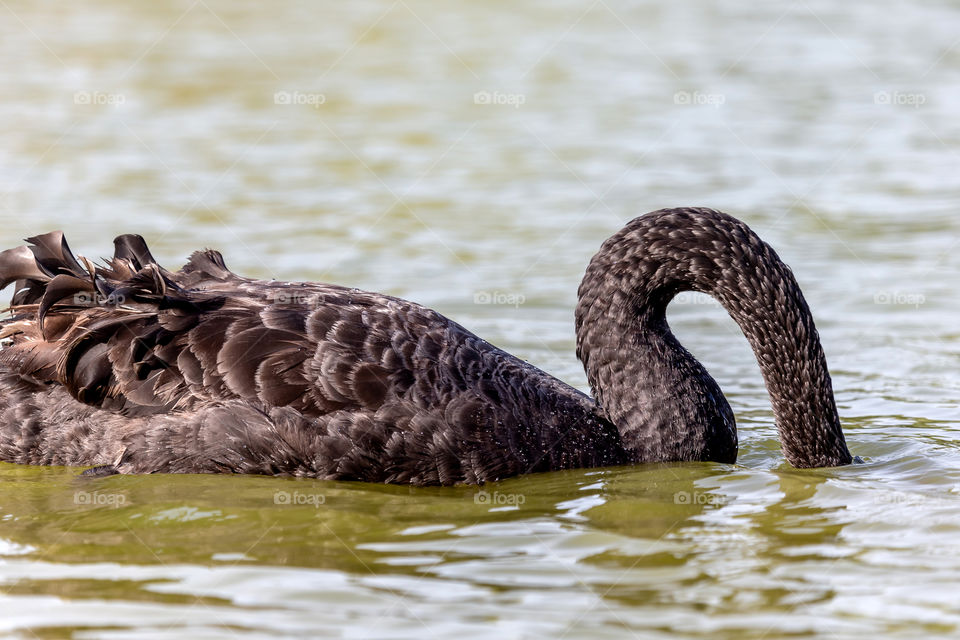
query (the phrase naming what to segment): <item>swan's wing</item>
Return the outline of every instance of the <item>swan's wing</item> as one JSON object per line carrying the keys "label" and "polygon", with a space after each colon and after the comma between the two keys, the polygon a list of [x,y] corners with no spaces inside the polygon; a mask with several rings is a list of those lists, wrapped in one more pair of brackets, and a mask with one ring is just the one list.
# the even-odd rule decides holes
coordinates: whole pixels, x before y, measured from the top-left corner
{"label": "swan's wing", "polygon": [[[77,401],[133,416],[188,408],[201,401],[237,399],[260,402],[269,407],[290,407],[311,417],[342,410],[368,410],[385,414],[401,412],[400,403],[414,403],[424,410],[439,406],[463,414],[478,411],[478,403],[456,402],[454,396],[472,386],[479,396],[496,397],[498,391],[493,380],[468,385],[466,377],[497,369],[499,352],[446,318],[412,303],[387,296],[329,285],[253,281],[231,274],[217,252],[198,252],[181,272],[171,273],[158,266],[140,236],[122,236],[115,241],[116,254],[103,269],[73,255],[60,233],[32,238],[33,266],[22,247],[0,255],[0,280],[29,282],[2,330],[13,342],[0,353],[5,366],[39,383],[63,385]],[[465,423],[467,416],[449,416]]]}
{"label": "swan's wing", "polygon": [[[276,430],[293,418],[304,439],[319,438],[323,447],[312,451],[329,466],[324,473],[337,477],[421,483],[477,482],[535,470],[610,463],[616,451],[616,431],[595,415],[593,402],[550,376],[496,348],[436,312],[397,298],[330,285],[267,282],[244,279],[230,272],[217,252],[197,252],[180,272],[169,272],[158,265],[139,236],[122,236],[116,240],[116,255],[102,268],[72,254],[60,233],[32,238],[33,266],[23,248],[0,254],[0,282],[18,282],[11,318],[0,321],[0,337],[9,339],[0,352],[0,368],[41,389],[58,384],[79,402],[131,418],[144,417],[163,428],[145,430],[136,437],[155,438],[148,451],[166,450],[183,460],[195,447],[166,422],[201,419],[205,439],[244,443],[241,449],[250,455],[286,437]],[[253,411],[263,428],[250,433],[241,417]],[[606,438],[603,447],[593,448],[597,438]]]}

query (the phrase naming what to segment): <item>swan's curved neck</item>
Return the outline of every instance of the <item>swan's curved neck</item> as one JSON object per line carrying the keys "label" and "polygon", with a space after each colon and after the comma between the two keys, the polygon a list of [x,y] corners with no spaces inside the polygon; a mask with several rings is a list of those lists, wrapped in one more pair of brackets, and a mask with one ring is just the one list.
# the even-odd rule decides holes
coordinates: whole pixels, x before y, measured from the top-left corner
{"label": "swan's curved neck", "polygon": [[736,432],[732,413],[718,386],[695,358],[679,344],[667,325],[665,313],[669,301],[680,291],[700,291],[715,297],[739,325],[756,355],[773,407],[782,449],[789,462],[796,467],[834,466],[851,463],[835,405],[830,375],[811,313],[790,270],[774,251],[743,223],[727,215],[707,209],[669,209],[641,216],[605,242],[590,264],[580,288],[577,310],[577,350],[599,405],[620,431],[624,446],[636,461],[701,460],[732,461],[736,459]]}

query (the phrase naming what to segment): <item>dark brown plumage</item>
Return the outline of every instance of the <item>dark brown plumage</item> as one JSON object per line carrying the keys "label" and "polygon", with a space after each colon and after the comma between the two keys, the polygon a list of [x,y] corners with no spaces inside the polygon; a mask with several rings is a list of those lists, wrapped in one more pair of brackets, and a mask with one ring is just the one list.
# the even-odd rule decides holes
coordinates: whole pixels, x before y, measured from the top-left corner
{"label": "dark brown plumage", "polygon": [[196,252],[179,272],[160,268],[139,235],[117,237],[114,258],[101,267],[73,255],[59,231],[27,240],[32,244],[0,253],[0,286],[16,283],[10,317],[0,322],[0,459],[23,464],[101,465],[100,473],[221,472],[280,474],[425,485],[486,482],[529,472],[653,461],[692,460],[734,461],[738,452],[734,417],[717,384],[671,334],[664,315],[669,300],[681,290],[703,291],[716,297],[739,323],[755,351],[770,393],[785,456],[797,467],[842,465],[851,462],[836,413],[829,375],[811,314],[789,269],[742,221],[707,209],[671,209],[640,216],[606,242],[587,268],[576,312],[577,349],[598,402],[532,366],[495,347],[436,312],[394,297],[326,284],[256,281],[232,274],[216,251]]}

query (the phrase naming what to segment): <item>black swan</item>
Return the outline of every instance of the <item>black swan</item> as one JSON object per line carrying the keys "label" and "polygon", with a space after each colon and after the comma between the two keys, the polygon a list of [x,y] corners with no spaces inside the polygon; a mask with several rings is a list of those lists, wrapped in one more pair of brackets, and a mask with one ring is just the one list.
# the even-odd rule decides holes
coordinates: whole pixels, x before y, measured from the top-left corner
{"label": "black swan", "polygon": [[661,461],[736,461],[737,437],[733,413],[716,382],[671,333],[664,311],[677,292],[694,290],[714,296],[740,326],[756,354],[772,403],[783,452],[794,467],[824,467],[851,464],[836,408],[829,373],[811,313],[789,268],[749,227],[731,216],[705,208],[665,209],[638,217],[604,243],[587,268],[576,309],[577,355],[583,364],[596,400],[487,342],[438,313],[403,299],[334,285],[253,280],[232,274],[216,251],[196,252],[177,273],[158,266],[140,235],[118,236],[114,256],[103,267],[72,254],[61,232],[46,233],[0,255],[0,286],[17,283],[7,318],[0,320],[0,460],[28,464],[93,466],[84,473],[223,472],[287,475],[421,485],[480,483],[531,472]]}

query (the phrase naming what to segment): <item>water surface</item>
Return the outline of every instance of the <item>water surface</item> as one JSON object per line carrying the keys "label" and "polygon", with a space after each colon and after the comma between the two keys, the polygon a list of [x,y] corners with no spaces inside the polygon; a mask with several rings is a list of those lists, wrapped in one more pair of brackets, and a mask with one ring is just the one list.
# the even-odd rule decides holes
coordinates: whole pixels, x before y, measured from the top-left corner
{"label": "water surface", "polygon": [[77,477],[76,470],[0,465],[0,633],[27,638],[367,638],[598,638],[955,637],[960,631],[960,349],[958,275],[960,268],[959,8],[950,3],[555,2],[434,3],[418,0],[311,3],[204,0],[145,4],[110,2],[65,3],[3,2],[0,26],[0,246],[11,247],[27,236],[62,227],[80,254],[108,255],[116,233],[141,232],[164,264],[175,268],[196,247],[216,246],[238,273],[267,278],[327,280],[407,297],[438,309],[477,333],[583,389],[587,382],[574,354],[572,317],[578,278],[601,242],[635,215],[664,206],[701,205],[723,209],[748,221],[793,267],[819,323],[850,448],[868,463],[841,469],[797,471],[783,461],[759,371],[737,326],[710,300],[685,293],[670,306],[671,324],[724,388],[737,415],[742,449],[737,465],[681,464],[543,474],[478,488],[423,489],[252,477]]}

